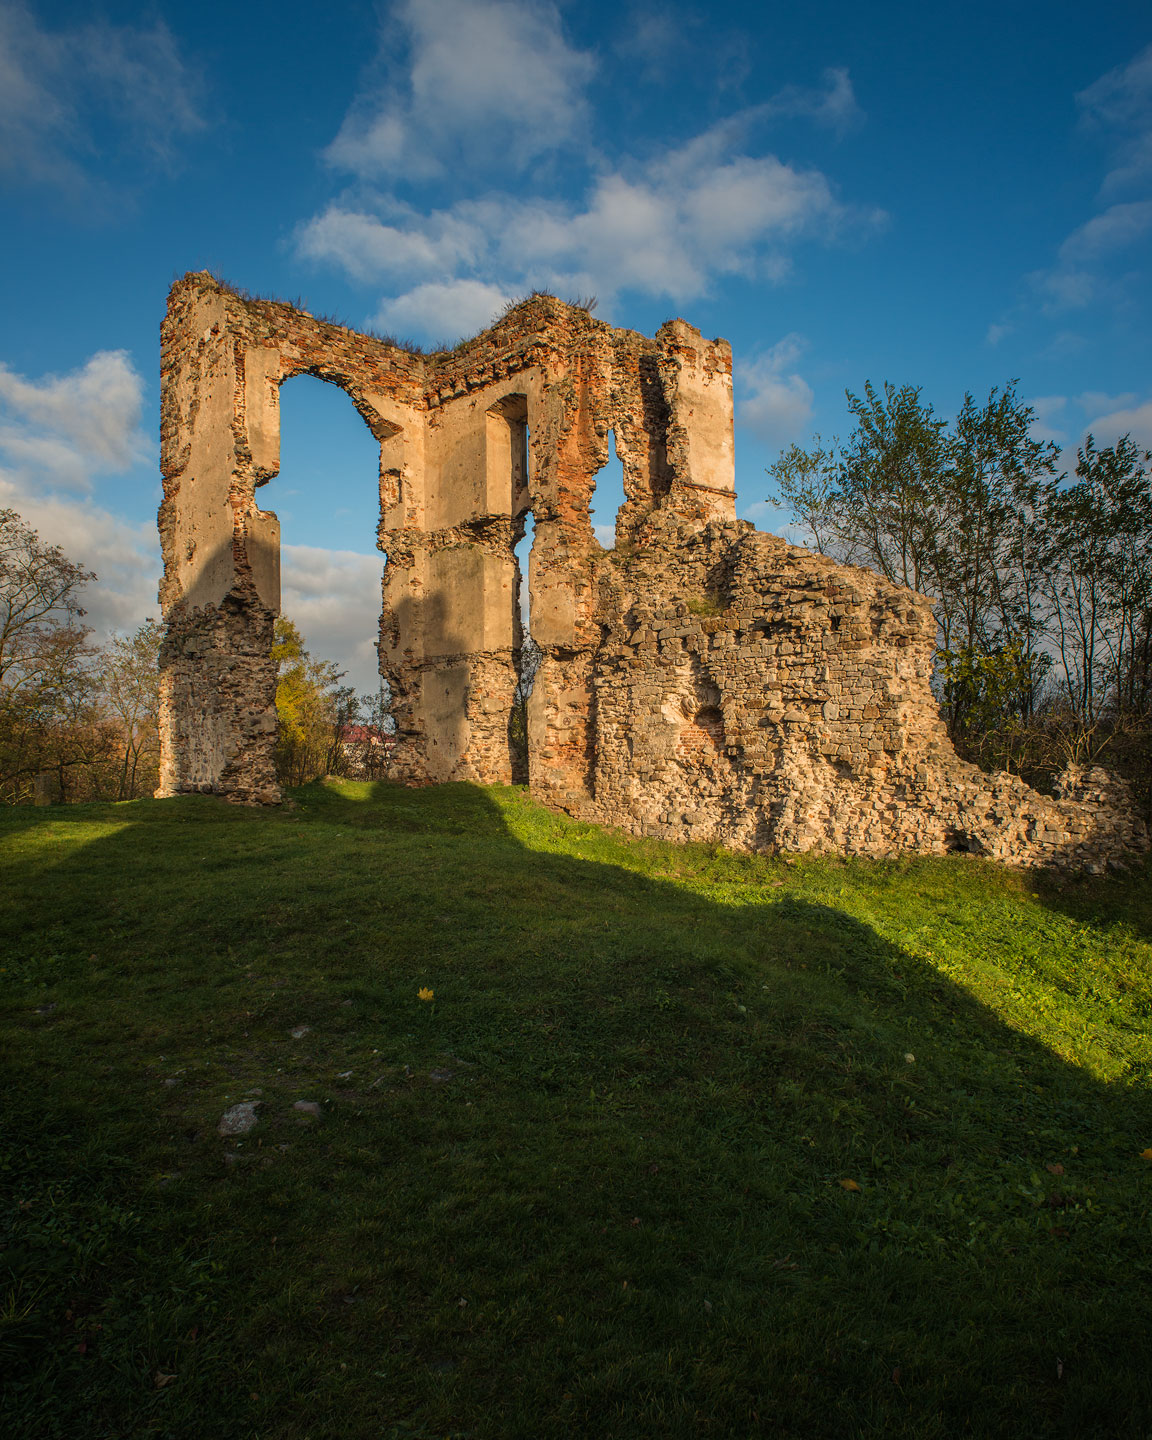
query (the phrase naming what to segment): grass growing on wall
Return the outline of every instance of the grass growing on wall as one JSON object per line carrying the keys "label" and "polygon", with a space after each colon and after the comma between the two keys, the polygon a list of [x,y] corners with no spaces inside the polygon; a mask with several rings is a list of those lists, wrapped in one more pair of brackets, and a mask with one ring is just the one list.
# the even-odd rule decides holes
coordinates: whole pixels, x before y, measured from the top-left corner
{"label": "grass growing on wall", "polygon": [[[545,812],[518,790],[450,786],[427,791],[350,784],[304,788],[293,811],[251,812],[202,798],[3,814],[0,831],[0,1433],[17,1437],[325,1437],[956,1436],[1146,1436],[1152,1427],[1151,893],[1150,873],[1059,887],[964,858],[891,862],[782,861],[623,839]],[[259,1124],[243,1138],[216,1133],[223,1111],[256,1099]]]}

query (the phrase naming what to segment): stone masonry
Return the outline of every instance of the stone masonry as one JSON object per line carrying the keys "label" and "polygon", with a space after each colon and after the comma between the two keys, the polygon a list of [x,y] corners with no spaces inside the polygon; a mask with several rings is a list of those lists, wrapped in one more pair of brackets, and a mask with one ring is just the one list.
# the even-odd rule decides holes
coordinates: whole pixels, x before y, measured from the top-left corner
{"label": "stone masonry", "polygon": [[[162,697],[162,795],[202,790],[244,803],[277,803],[275,673],[269,650],[279,602],[279,525],[256,495],[279,471],[279,384],[307,372],[343,388],[380,444],[378,547],[385,553],[379,652],[397,727],[392,773],[410,783],[527,781],[542,801],[631,832],[761,851],[833,851],[875,855],[971,851],[1014,863],[1096,868],[1148,845],[1120,787],[1101,772],[1065,776],[1056,799],[1040,795],[1009,774],[987,776],[954,755],[929,686],[935,631],[930,601],[859,568],[842,566],[735,519],[730,347],[675,319],[649,338],[599,322],[584,309],[537,295],[455,350],[424,356],[319,319],[284,303],[245,298],[203,272],[176,282],[162,329]],[[528,776],[518,774],[509,725],[522,645],[515,549],[531,512],[535,525],[529,580],[532,632],[544,655],[529,702]],[[626,501],[617,518],[615,548],[606,551],[593,536],[588,506],[612,436],[623,465]]]}

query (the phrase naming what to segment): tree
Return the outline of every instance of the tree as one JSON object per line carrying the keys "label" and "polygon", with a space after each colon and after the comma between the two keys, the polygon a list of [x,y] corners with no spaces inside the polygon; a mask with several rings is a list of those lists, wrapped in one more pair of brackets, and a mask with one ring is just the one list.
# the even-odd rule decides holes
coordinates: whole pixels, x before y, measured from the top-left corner
{"label": "tree", "polygon": [[914,387],[865,387],[863,398],[847,394],[855,427],[844,447],[789,448],[769,470],[785,503],[821,552],[850,563],[863,563],[932,597],[939,626],[936,683],[951,736],[961,752],[982,764],[1029,770],[1039,780],[1069,759],[1089,760],[1125,749],[1129,774],[1152,772],[1149,710],[1152,703],[1152,502],[1147,461],[1128,436],[1103,450],[1088,436],[1073,481],[1058,472],[1058,447],[1032,438],[1033,410],[1018,399],[1013,380],[979,404],[969,392],[953,424],[939,420]]}
{"label": "tree", "polygon": [[[945,687],[957,664],[975,671],[993,660],[1000,680],[1004,716],[1026,721],[1035,709],[1049,662],[1041,646],[1046,621],[1042,601],[1042,579],[1049,552],[1042,526],[1043,502],[1056,474],[1057,446],[1031,438],[1034,411],[1017,399],[1014,380],[1001,391],[994,388],[982,407],[968,393],[947,442],[946,516],[940,532],[932,590],[940,623]],[[969,727],[964,687],[952,685],[946,697],[946,714],[954,734]]]}
{"label": "tree", "polygon": [[528,778],[529,755],[528,702],[543,655],[540,648],[530,635],[526,635],[520,653],[517,684],[513,696],[513,702],[509,726],[509,734],[513,779],[518,783],[525,783]]}
{"label": "tree", "polygon": [[786,504],[792,510],[792,519],[811,536],[814,547],[819,553],[845,558],[851,546],[841,540],[841,530],[837,505],[839,468],[837,441],[834,437],[831,449],[824,449],[820,435],[816,434],[814,448],[808,452],[793,443],[767,471],[778,487],[779,495],[772,497],[775,504]]}
{"label": "tree", "polygon": [[342,728],[347,725],[356,702],[352,689],[339,684],[343,674],[334,663],[315,659],[307,651],[300,630],[284,615],[276,619],[272,655],[277,665],[277,705],[279,732],[276,753],[277,770],[283,784],[300,785],[339,768]]}
{"label": "tree", "polygon": [[61,657],[85,641],[89,631],[78,622],[85,612],[78,603],[83,586],[97,577],[68,560],[59,547],[44,545],[38,534],[12,509],[0,509],[0,694],[9,699],[35,693],[38,688],[60,674]]}
{"label": "tree", "polygon": [[[1045,668],[1039,652],[1037,516],[1046,482],[1054,471],[1056,450],[1029,436],[1034,413],[1017,399],[1014,380],[979,405],[969,392],[952,427],[923,400],[918,387],[884,385],[882,395],[868,382],[862,398],[847,391],[849,410],[856,423],[846,444],[826,450],[819,441],[811,452],[792,445],[769,470],[785,503],[821,552],[845,562],[867,564],[895,582],[928,594],[936,601],[940,659],[938,679],[954,739],[967,727],[965,711],[980,689],[982,715],[992,692],[1017,711],[1030,712]],[[1015,676],[1014,686],[1005,689],[1007,676]]]}
{"label": "tree", "polygon": [[[0,509],[0,797],[11,803],[31,798],[36,775],[54,769],[65,792],[67,771],[85,760],[77,748],[77,729],[93,725],[94,684],[90,665],[95,652],[88,643],[89,629],[80,623],[85,612],[80,603],[82,588],[96,577],[68,559],[59,547],[45,544],[14,510]],[[89,754],[92,746],[78,747]]]}
{"label": "tree", "polygon": [[149,618],[130,636],[115,636],[101,652],[99,676],[100,687],[109,717],[117,726],[121,753],[116,798],[128,801],[155,789],[158,780],[159,658],[161,628],[155,620]]}
{"label": "tree", "polygon": [[921,591],[930,583],[938,562],[941,527],[947,512],[947,444],[944,436],[945,422],[936,418],[930,405],[922,404],[918,387],[885,385],[882,399],[868,382],[863,399],[848,392],[849,411],[858,422],[839,458],[838,487],[830,508],[838,520],[836,538],[848,561],[870,564],[895,583]]}
{"label": "tree", "polygon": [[1078,759],[1095,759],[1107,751],[1125,753],[1152,797],[1152,491],[1151,454],[1141,451],[1127,435],[1112,446],[1099,448],[1090,434],[1079,451],[1074,483],[1050,488],[1042,518],[1049,544],[1049,561],[1045,577],[1057,681],[1053,702]]}

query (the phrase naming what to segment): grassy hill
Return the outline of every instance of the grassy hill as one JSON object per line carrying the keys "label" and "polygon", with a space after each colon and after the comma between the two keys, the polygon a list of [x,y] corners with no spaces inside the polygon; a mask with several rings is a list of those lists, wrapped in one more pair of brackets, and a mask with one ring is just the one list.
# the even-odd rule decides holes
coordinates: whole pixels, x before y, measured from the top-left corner
{"label": "grassy hill", "polygon": [[[890,862],[782,861],[623,839],[542,811],[521,790],[338,785],[296,791],[296,808],[261,814],[198,798],[0,815],[0,1432],[9,1437],[349,1440],[423,1437],[938,1436],[1148,1436],[1152,1431],[1152,1096],[1152,872],[1061,886],[964,858]],[[259,1102],[251,1132],[221,1137],[220,1116],[245,1099]]]}

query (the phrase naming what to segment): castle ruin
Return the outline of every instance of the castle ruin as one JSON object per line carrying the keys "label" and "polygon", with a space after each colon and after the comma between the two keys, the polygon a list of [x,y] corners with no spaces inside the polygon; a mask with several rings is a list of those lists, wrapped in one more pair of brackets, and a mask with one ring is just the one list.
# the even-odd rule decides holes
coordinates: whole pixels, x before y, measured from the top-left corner
{"label": "castle ruin", "polygon": [[[967,850],[1014,863],[1096,868],[1148,843],[1118,787],[1099,771],[1067,776],[1053,799],[1007,774],[987,775],[955,756],[929,685],[936,631],[931,602],[864,569],[840,565],[736,519],[730,347],[675,319],[650,338],[600,322],[582,308],[537,295],[455,350],[422,356],[282,303],[245,298],[203,272],[174,284],[162,330],[162,759],[160,795],[205,791],[242,803],[278,803],[273,623],[279,609],[279,524],[257,493],[279,470],[279,384],[306,373],[343,388],[380,445],[378,546],[385,555],[378,653],[397,728],[392,774],[411,783],[525,781],[543,802],[630,832],[760,851],[823,851],[875,855]],[[515,548],[530,513],[536,526],[530,564],[531,630],[543,654],[528,704],[528,774],[520,774],[509,730],[523,641]],[[612,435],[623,467],[626,501],[617,518],[614,550],[594,538],[588,505]]]}

